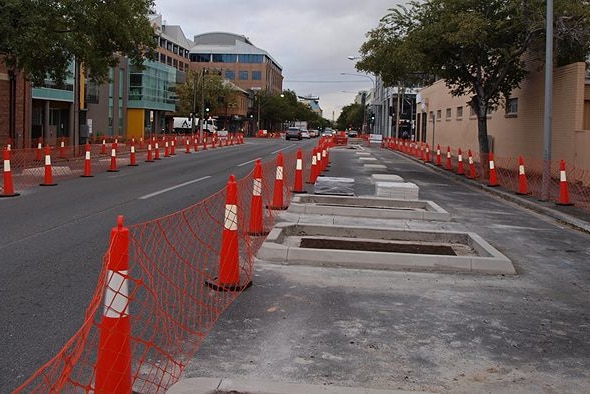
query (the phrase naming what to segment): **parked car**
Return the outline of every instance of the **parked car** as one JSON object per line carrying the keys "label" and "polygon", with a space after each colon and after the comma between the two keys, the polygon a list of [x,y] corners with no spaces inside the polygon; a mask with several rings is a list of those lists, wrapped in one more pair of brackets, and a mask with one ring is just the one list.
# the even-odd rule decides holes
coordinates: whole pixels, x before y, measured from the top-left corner
{"label": "parked car", "polygon": [[286,140],[294,139],[301,140],[303,138],[301,129],[297,127],[289,127],[286,132],[285,137]]}
{"label": "parked car", "polygon": [[310,139],[311,137],[311,136],[308,130],[302,130],[302,138]]}

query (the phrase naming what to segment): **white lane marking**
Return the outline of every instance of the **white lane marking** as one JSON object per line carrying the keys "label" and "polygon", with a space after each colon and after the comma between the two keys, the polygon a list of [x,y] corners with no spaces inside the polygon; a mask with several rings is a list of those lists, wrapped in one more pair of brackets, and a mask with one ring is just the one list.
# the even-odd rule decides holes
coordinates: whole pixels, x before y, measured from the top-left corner
{"label": "white lane marking", "polygon": [[237,167],[241,167],[249,164],[254,162],[260,158],[256,158],[256,159],[251,160],[237,165]]}
{"label": "white lane marking", "polygon": [[200,178],[183,183],[174,186],[149,194],[139,197],[139,199],[148,199],[161,194],[192,184],[212,177],[210,176],[206,176],[201,178]]}
{"label": "white lane marking", "polygon": [[281,148],[281,149],[276,150],[272,152],[271,153],[271,154],[275,154],[284,150],[285,150],[285,148]]}

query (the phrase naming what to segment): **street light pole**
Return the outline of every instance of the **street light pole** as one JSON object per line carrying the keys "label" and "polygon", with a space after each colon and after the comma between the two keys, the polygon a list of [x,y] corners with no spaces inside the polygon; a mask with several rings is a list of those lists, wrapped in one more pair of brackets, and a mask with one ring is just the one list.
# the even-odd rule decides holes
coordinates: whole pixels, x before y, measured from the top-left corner
{"label": "street light pole", "polygon": [[[370,75],[355,73],[346,73],[342,72],[341,75],[359,76],[367,78],[372,82],[373,86],[373,92],[372,97],[371,106],[373,109],[373,102],[375,101],[376,87],[376,83],[375,79],[369,76]],[[356,59],[356,57],[349,56],[348,59],[352,60]]]}

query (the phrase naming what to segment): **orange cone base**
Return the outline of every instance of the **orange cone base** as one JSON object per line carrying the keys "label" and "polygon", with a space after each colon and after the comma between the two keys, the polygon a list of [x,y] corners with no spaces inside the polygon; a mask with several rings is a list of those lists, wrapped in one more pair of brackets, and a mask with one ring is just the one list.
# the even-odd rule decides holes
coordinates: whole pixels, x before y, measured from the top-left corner
{"label": "orange cone base", "polygon": [[42,183],[38,185],[42,186],[55,186],[58,184],[56,183]]}
{"label": "orange cone base", "polygon": [[138,166],[138,164],[128,164],[128,166]]}
{"label": "orange cone base", "polygon": [[80,177],[89,178],[90,177],[94,177],[94,175],[80,175]]}
{"label": "orange cone base", "polygon": [[8,194],[0,194],[0,198],[7,197],[13,197],[18,196],[21,194],[19,193],[12,193]]}
{"label": "orange cone base", "polygon": [[524,193],[522,192],[518,192],[517,190],[516,194],[519,195],[529,195],[533,193],[529,191],[528,191]]}
{"label": "orange cone base", "polygon": [[572,206],[575,204],[570,202],[567,203],[559,202],[554,203],[559,206]]}
{"label": "orange cone base", "polygon": [[117,169],[108,169],[107,172],[119,172],[119,170]]}
{"label": "orange cone base", "polygon": [[488,187],[497,187],[500,185],[496,183],[497,184],[487,184]]}
{"label": "orange cone base", "polygon": [[238,291],[243,291],[252,286],[252,281],[248,279],[245,283],[231,284],[220,284],[217,277],[212,280],[205,280],[205,285],[215,291],[223,291],[221,292],[229,291],[233,292]]}
{"label": "orange cone base", "polygon": [[261,231],[259,232],[248,232],[248,235],[253,236],[267,236],[269,233],[269,231]]}
{"label": "orange cone base", "polygon": [[303,190],[301,191],[292,191],[293,194],[304,194],[308,192],[304,190]]}
{"label": "orange cone base", "polygon": [[267,204],[266,208],[272,210],[287,210],[288,208],[288,206],[268,206]]}

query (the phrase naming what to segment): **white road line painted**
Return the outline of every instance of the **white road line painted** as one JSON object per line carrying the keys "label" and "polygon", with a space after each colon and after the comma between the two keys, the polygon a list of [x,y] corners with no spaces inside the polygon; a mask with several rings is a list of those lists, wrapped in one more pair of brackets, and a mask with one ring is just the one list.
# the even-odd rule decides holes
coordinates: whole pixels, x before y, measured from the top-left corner
{"label": "white road line painted", "polygon": [[193,180],[180,184],[161,190],[156,192],[139,197],[139,199],[148,199],[161,194],[192,184],[212,177],[210,176],[207,176]]}
{"label": "white road line painted", "polygon": [[260,158],[256,158],[256,159],[251,160],[237,165],[237,167],[241,167],[252,163],[259,159]]}
{"label": "white road line painted", "polygon": [[280,148],[282,149],[279,149],[275,151],[271,152],[271,154],[275,154],[284,150],[286,149],[284,148]]}

